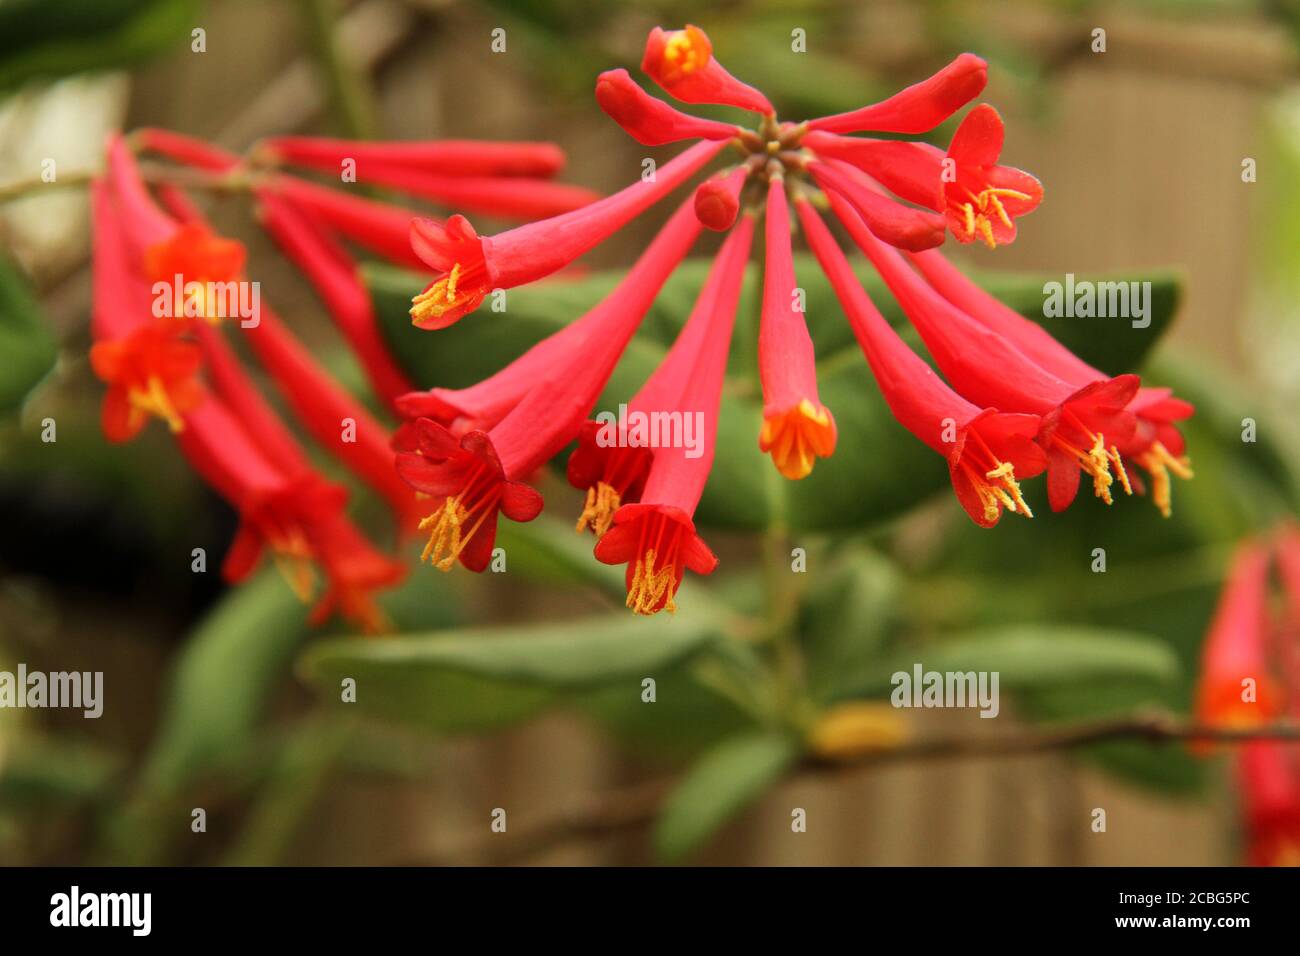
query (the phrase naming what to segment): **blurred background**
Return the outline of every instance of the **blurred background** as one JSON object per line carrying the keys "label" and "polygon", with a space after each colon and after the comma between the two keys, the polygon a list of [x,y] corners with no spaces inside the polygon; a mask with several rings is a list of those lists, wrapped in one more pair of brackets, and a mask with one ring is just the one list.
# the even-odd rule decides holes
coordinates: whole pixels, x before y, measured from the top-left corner
{"label": "blurred background", "polygon": [[[983,722],[970,711],[907,714],[909,740],[967,739],[1150,711],[1187,713],[1200,645],[1234,543],[1295,512],[1300,388],[1300,11],[1289,2],[825,2],[631,3],[590,0],[97,0],[0,1],[0,233],[8,250],[0,344],[11,371],[55,348],[58,364],[30,393],[6,388],[0,440],[0,668],[103,671],[107,706],[97,722],[73,712],[0,710],[0,863],[639,864],[668,859],[714,864],[1231,864],[1242,860],[1239,798],[1228,759],[1194,760],[1181,745],[1120,740],[1065,752],[915,759],[888,752],[839,766],[812,765],[786,723],[789,701],[815,714],[842,700],[884,699],[895,661],[1001,668],[1003,715]],[[551,526],[502,529],[510,573],[441,575],[420,565],[384,604],[400,631],[458,640],[447,656],[394,672],[378,646],[337,623],[318,629],[274,572],[227,590],[214,569],[236,526],[233,514],[190,473],[163,427],[115,447],[98,430],[102,387],[88,367],[89,229],[84,177],[99,167],[108,132],[158,125],[244,151],[266,135],[306,132],[362,138],[554,140],[569,154],[563,180],[609,193],[634,179],[646,154],[597,109],[591,87],[601,69],[637,67],[647,29],[690,22],[708,30],[720,60],[794,119],[853,109],[924,77],[965,49],[991,61],[986,93],[1008,124],[1003,161],[1037,174],[1047,195],[1011,247],[960,251],[1015,307],[1039,310],[1042,283],[1069,273],[1155,279],[1163,303],[1147,335],[1106,320],[1074,320],[1061,337],[1111,373],[1139,369],[1198,404],[1186,434],[1197,478],[1176,485],[1168,521],[1140,497],[1049,514],[1040,481],[1030,485],[1038,516],[981,531],[952,502],[942,463],[888,420],[859,354],[827,388],[843,434],[855,429],[861,450],[820,464],[811,491],[775,507],[754,442],[743,362],[730,389],[742,437],[723,448],[698,519],[724,563],[713,579],[687,578],[675,621],[641,625],[567,525],[579,505],[560,479],[545,485]],[[256,227],[244,195],[202,197],[218,229],[245,242],[264,293],[341,381],[363,394],[362,376],[309,286]],[[411,333],[402,313],[412,280],[384,266],[366,269],[392,345],[422,386],[469,384],[519,350],[506,326],[493,353],[490,332]],[[584,260],[597,273],[626,266],[670,211],[665,203]],[[482,628],[487,642],[535,638],[554,651],[552,670],[522,678],[489,643],[465,650]],[[781,634],[691,636],[715,605],[741,620],[773,623],[772,592],[786,599]],[[820,360],[848,341],[832,298],[811,289]],[[580,653],[612,639],[635,650],[603,670]],[[793,546],[808,550],[809,572],[773,586]],[[357,511],[384,541],[384,516],[356,489]],[[647,328],[647,348],[673,326],[670,302]],[[358,674],[358,704],[338,704],[338,679]],[[206,547],[212,572],[191,572],[191,548]],[[1258,442],[1240,441],[1244,417],[1258,422]],[[507,834],[490,831],[494,809],[508,811]],[[41,184],[41,161],[53,157],[60,176]],[[806,30],[807,53],[791,52],[793,29]],[[1092,572],[1093,548],[1107,550],[1107,572]],[[644,676],[656,678],[656,702],[641,701]],[[491,52],[493,29],[506,29],[506,52]],[[1106,809],[1107,832],[1092,831],[1093,808]],[[57,442],[40,440],[44,419],[57,421]],[[192,831],[192,809],[206,810],[206,833]],[[806,811],[807,832],[791,831],[793,809]]]}

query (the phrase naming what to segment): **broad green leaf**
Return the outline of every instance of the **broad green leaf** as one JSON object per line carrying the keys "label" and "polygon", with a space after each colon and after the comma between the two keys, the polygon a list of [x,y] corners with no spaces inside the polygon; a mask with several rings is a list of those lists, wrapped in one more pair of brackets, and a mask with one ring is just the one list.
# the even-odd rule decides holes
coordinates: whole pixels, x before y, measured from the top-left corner
{"label": "broad green leaf", "polygon": [[667,800],[655,828],[654,841],[657,853],[669,861],[677,860],[696,849],[738,812],[762,795],[798,757],[799,749],[795,738],[780,732],[755,732],[725,741],[701,757]]}
{"label": "broad green leaf", "polygon": [[307,634],[306,609],[277,574],[268,570],[252,581],[231,591],[200,625],[186,643],[171,679],[159,731],[141,775],[146,787],[161,794],[173,794],[196,773],[209,770],[220,761],[241,751],[255,734],[273,685],[286,673],[295,650]]}
{"label": "broad green leaf", "polygon": [[331,702],[339,700],[341,681],[351,677],[356,683],[356,708],[441,731],[474,731],[505,725],[525,718],[560,699],[563,692],[582,690],[621,681],[636,682],[657,668],[667,668],[696,652],[719,633],[718,621],[701,608],[690,615],[642,619],[628,613],[575,622],[414,635],[375,641],[349,639],[325,641],[308,650],[299,661],[299,672]]}
{"label": "broad green leaf", "polygon": [[0,413],[7,413],[19,407],[29,392],[53,367],[57,353],[54,336],[18,267],[0,255],[0,355],[5,356],[0,366]]}
{"label": "broad green leaf", "polygon": [[508,572],[530,580],[548,583],[590,586],[622,604],[627,592],[623,567],[602,564],[593,557],[595,538],[589,533],[578,534],[572,524],[544,515],[528,523],[500,522],[496,544],[505,550]]}
{"label": "broad green leaf", "polygon": [[884,695],[890,692],[892,674],[903,672],[911,675],[918,664],[926,671],[951,672],[998,671],[1000,690],[1038,689],[1087,683],[1127,681],[1157,686],[1175,680],[1180,672],[1176,656],[1165,644],[1149,636],[1087,627],[1043,624],[1002,628],[945,639],[897,653],[855,689],[859,694]]}

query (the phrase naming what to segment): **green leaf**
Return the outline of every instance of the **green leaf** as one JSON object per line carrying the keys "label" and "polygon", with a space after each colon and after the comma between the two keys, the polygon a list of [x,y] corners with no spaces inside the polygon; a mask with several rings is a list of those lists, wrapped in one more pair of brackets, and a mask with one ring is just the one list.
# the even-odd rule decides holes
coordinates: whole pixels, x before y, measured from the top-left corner
{"label": "green leaf", "polygon": [[791,736],[776,732],[756,732],[726,741],[706,753],[692,768],[668,799],[656,825],[654,840],[657,853],[668,861],[677,860],[699,847],[720,827],[774,784],[799,755],[798,743]]}
{"label": "green leaf", "polygon": [[169,684],[160,730],[141,775],[148,789],[163,795],[177,792],[195,773],[210,770],[224,759],[241,753],[254,737],[272,688],[287,670],[293,654],[308,632],[305,608],[276,573],[268,570],[252,581],[231,591],[200,625],[186,643]]}
{"label": "green leaf", "polygon": [[720,633],[717,618],[700,608],[689,616],[638,618],[629,613],[574,622],[525,627],[502,627],[407,636],[375,641],[348,639],[322,642],[303,654],[298,671],[330,701],[339,701],[341,682],[347,677],[356,680],[356,703],[346,705],[434,730],[456,732],[484,730],[522,720],[570,692],[623,681],[635,681],[687,658]]}
{"label": "green leaf", "polygon": [[1162,642],[1147,635],[1080,626],[1040,625],[1015,626],[968,634],[903,651],[855,689],[862,695],[883,695],[889,691],[892,675],[901,671],[910,674],[917,663],[925,670],[943,672],[998,671],[1000,689],[1039,689],[1088,683],[1130,681],[1154,686],[1174,681],[1180,673],[1176,655]]}
{"label": "green leaf", "polygon": [[20,738],[0,761],[0,807],[27,810],[45,811],[60,805],[75,805],[94,800],[104,795],[118,767],[118,760],[112,755],[90,744],[43,736]]}
{"label": "green leaf", "polygon": [[0,5],[0,89],[12,87],[34,78],[55,78],[73,73],[122,67],[156,55],[186,38],[198,20],[199,0],[60,0],[56,10],[45,0],[10,0]]}
{"label": "green leaf", "polygon": [[53,367],[57,354],[54,337],[26,281],[15,264],[0,254],[0,353],[5,357],[0,369],[0,414],[18,409],[29,393]]}
{"label": "green leaf", "polygon": [[508,572],[537,582],[575,586],[589,586],[622,604],[627,592],[623,567],[606,565],[596,561],[592,553],[596,539],[588,533],[578,534],[572,524],[544,515],[528,523],[500,522],[496,544],[505,550]]}
{"label": "green leaf", "polygon": [[886,557],[862,547],[852,547],[835,557],[829,571],[819,575],[801,603],[799,628],[806,661],[806,676],[809,692],[817,700],[835,699],[843,687],[851,686],[878,665],[891,624],[896,616],[900,585],[897,569]]}

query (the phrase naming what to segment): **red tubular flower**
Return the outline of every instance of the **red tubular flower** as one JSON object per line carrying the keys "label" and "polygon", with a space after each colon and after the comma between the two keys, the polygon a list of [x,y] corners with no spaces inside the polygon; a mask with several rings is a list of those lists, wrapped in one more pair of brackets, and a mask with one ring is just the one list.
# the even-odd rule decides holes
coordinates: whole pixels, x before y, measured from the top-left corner
{"label": "red tubular flower", "polygon": [[1041,202],[1043,194],[1041,183],[1034,177],[1018,169],[997,165],[1003,144],[1004,130],[1000,116],[992,106],[982,103],[967,114],[954,135],[948,154],[955,177],[944,182],[945,212],[950,228],[959,242],[968,243],[979,237],[989,248],[1012,242],[1016,236],[1015,218],[1030,212]]}
{"label": "red tubular flower", "polygon": [[[1254,540],[1238,546],[1202,648],[1201,672],[1196,695],[1195,712],[1198,720],[1213,726],[1244,727],[1261,725],[1280,711],[1280,697],[1266,662],[1268,581],[1270,560],[1268,549]],[[1249,693],[1247,681],[1253,682],[1253,694]]]}
{"label": "red tubular flower", "polygon": [[498,509],[514,520],[528,521],[541,509],[541,496],[521,483],[576,436],[631,338],[664,283],[697,238],[701,227],[689,202],[679,208],[615,290],[583,318],[583,336],[570,336],[568,354],[557,354],[542,374],[489,431],[471,430],[458,437],[434,420],[420,419],[414,425],[419,454],[407,452],[398,455],[398,471],[416,489],[444,500],[420,525],[431,534],[423,558],[448,571],[458,558],[470,570],[481,571],[490,557]]}
{"label": "red tubular flower", "polygon": [[398,454],[397,464],[400,475],[416,489],[445,502],[420,523],[420,530],[431,533],[421,558],[448,572],[458,559],[467,569],[481,573],[490,561],[495,540],[498,512],[518,522],[532,521],[542,509],[542,496],[524,482],[509,479],[490,436],[480,431],[471,431],[458,440],[432,420],[420,419],[416,424],[419,453]]}
{"label": "red tubular flower", "polygon": [[408,268],[422,271],[426,267],[410,246],[410,224],[416,213],[402,207],[355,196],[289,176],[275,177],[270,188],[290,203],[307,219],[320,221],[331,230],[394,263]]}
{"label": "red tubular flower", "polygon": [[802,144],[821,159],[843,161],[866,173],[901,199],[938,211],[944,208],[942,174],[943,150],[927,143],[898,140],[885,140],[843,136],[826,132],[811,131],[802,138]]}
{"label": "red tubular flower", "polygon": [[951,480],[959,501],[973,521],[987,528],[996,525],[1003,508],[1032,518],[1032,513],[1022,497],[1017,480],[1032,477],[1046,469],[1046,457],[1034,440],[1041,423],[1037,415],[1003,413],[971,404],[942,382],[922,359],[905,345],[874,306],[830,232],[809,202],[801,198],[795,202],[806,240],[830,280],[886,400],[899,422],[948,461]]}
{"label": "red tubular flower", "polygon": [[550,275],[599,244],[674,189],[718,154],[726,143],[701,142],[662,166],[652,180],[641,180],[612,195],[583,208],[539,222],[530,223],[494,236],[480,237],[467,219],[455,214],[442,225],[418,218],[411,225],[411,243],[417,255],[441,276],[414,298],[411,313],[414,325],[427,329],[446,328],[477,307],[490,290],[511,288]]}
{"label": "red tubular flower", "polygon": [[278,196],[268,190],[258,190],[260,211],[265,227],[286,254],[303,270],[326,305],[330,315],[357,355],[372,385],[381,398],[390,403],[399,395],[409,392],[412,386],[383,341],[370,297],[361,280],[355,262],[340,245]]}
{"label": "red tubular flower", "polygon": [[586,188],[543,180],[514,177],[464,176],[439,175],[408,166],[368,162],[358,167],[358,181],[386,186],[454,208],[505,218],[527,220],[557,215],[581,208],[599,198],[598,194]]}
{"label": "red tubular flower", "polygon": [[914,251],[932,248],[944,241],[945,227],[943,218],[933,213],[900,204],[877,192],[854,178],[852,167],[837,160],[811,162],[809,169],[817,183],[826,191],[834,191],[848,201],[874,235],[890,245]]}
{"label": "red tubular flower", "polygon": [[241,163],[240,157],[204,140],[157,128],[143,128],[132,132],[131,137],[142,149],[157,153],[182,164],[213,172],[227,172]]}
{"label": "red tubular flower", "polygon": [[[169,310],[171,318],[202,317],[212,322],[219,322],[222,317],[216,303],[208,301],[205,290],[212,283],[237,283],[242,277],[246,256],[243,244],[216,235],[202,223],[192,222],[180,226],[168,238],[147,247],[143,261],[147,276],[152,283],[162,284],[175,290]],[[191,294],[186,288],[192,282],[198,294]]]}
{"label": "red tubular flower", "polygon": [[1238,763],[1238,773],[1246,823],[1247,849],[1247,864],[1254,866],[1300,866],[1300,768],[1297,764],[1294,747],[1272,740],[1251,740],[1242,745]]}
{"label": "red tubular flower", "polygon": [[[394,456],[389,444],[390,438],[385,428],[321,369],[307,349],[297,340],[273,311],[264,305],[260,324],[242,331],[256,356],[271,375],[282,396],[316,441],[388,501],[402,528],[414,523],[418,506],[409,488],[393,471]],[[355,425],[353,430],[345,426],[349,420]]]}
{"label": "red tubular flower", "polygon": [[907,88],[881,102],[852,111],[811,120],[808,124],[809,129],[837,133],[872,131],[917,134],[931,130],[981,93],[987,82],[987,62],[972,53],[963,53],[931,77]]}
{"label": "red tubular flower", "polygon": [[309,615],[309,624],[320,625],[335,613],[360,625],[364,633],[375,634],[392,629],[391,625],[375,601],[375,592],[396,586],[406,577],[406,566],[374,548],[361,532],[342,514],[308,525],[307,532],[317,560],[325,572],[327,585]]}
{"label": "red tubular flower", "polygon": [[684,114],[664,102],[649,95],[633,80],[624,68],[603,72],[598,78],[595,91],[597,101],[603,111],[637,141],[643,145],[656,146],[687,139],[729,140],[741,132],[737,126]]}
{"label": "red tubular flower", "polygon": [[98,179],[91,186],[94,229],[92,334],[96,340],[89,353],[94,373],[108,385],[101,411],[102,430],[110,441],[123,442],[135,437],[152,414],[166,422],[173,433],[184,429],[183,415],[203,399],[203,390],[197,379],[202,360],[197,346],[179,338],[181,325],[154,323],[150,317],[150,293],[142,275],[131,267],[124,229],[108,184]]}
{"label": "red tubular flower", "polygon": [[[938,251],[927,251],[912,255],[911,259],[928,282],[951,303],[976,320],[1014,343],[1019,350],[1048,372],[1078,387],[1107,378],[1106,374],[1078,358],[1040,325],[1021,315],[976,285]],[[1194,414],[1194,405],[1173,396],[1169,388],[1141,387],[1128,408],[1137,418],[1137,427],[1131,439],[1116,446],[1123,456],[1136,462],[1150,474],[1152,500],[1166,518],[1171,515],[1171,474],[1185,480],[1193,478],[1190,461],[1184,456],[1185,442],[1174,423]]]}
{"label": "red tubular flower", "polygon": [[317,169],[337,174],[345,160],[353,160],[360,166],[374,163],[390,166],[403,166],[443,176],[547,177],[555,176],[565,165],[564,151],[551,142],[486,142],[467,140],[448,140],[432,142],[364,142],[316,137],[288,136],[269,139],[262,144],[261,151],[270,158],[280,162]]}
{"label": "red tubular flower", "polygon": [[749,169],[742,165],[706,181],[697,188],[694,200],[696,214],[702,223],[711,230],[721,232],[730,228],[735,221],[739,211],[741,190],[748,178]]}
{"label": "red tubular flower", "polygon": [[[710,347],[710,335],[721,334],[718,327],[725,324],[728,336],[752,241],[754,218],[747,215],[720,248],[706,281],[687,320],[664,359],[634,397],[627,404],[627,420],[633,421],[656,414],[688,414],[696,409],[685,409],[682,403],[693,377],[702,369],[697,360],[703,350]],[[609,528],[620,505],[639,499],[656,450],[633,433],[609,436],[609,424],[588,420],[579,435],[578,446],[568,459],[567,476],[571,485],[587,494],[576,528],[580,532],[589,528],[600,538]],[[703,454],[712,457],[712,446],[701,437]]]}
{"label": "red tubular flower", "polygon": [[796,308],[797,285],[794,272],[789,217],[782,178],[774,177],[768,186],[765,229],[766,251],[762,312],[759,337],[759,364],[764,403],[763,424],[759,440],[761,450],[770,454],[779,472],[788,479],[802,479],[811,473],[816,457],[827,457],[835,451],[836,429],[832,414],[818,399],[814,348],[802,312]]}
{"label": "red tubular flower", "polygon": [[151,415],[164,420],[173,433],[181,432],[184,427],[183,415],[203,401],[203,390],[197,379],[202,357],[194,343],[178,340],[176,331],[148,324],[138,328],[121,338],[96,343],[91,347],[90,360],[95,374],[109,386],[102,405],[101,423],[105,436],[112,442],[125,442],[136,436]]}
{"label": "red tubular flower", "polygon": [[733,106],[769,115],[774,113],[773,107],[762,93],[732,76],[712,55],[712,43],[700,28],[688,24],[683,30],[666,31],[656,26],[648,37],[641,67],[657,84],[672,96],[684,102]]}
{"label": "red tubular flower", "polygon": [[692,518],[705,486],[713,460],[721,395],[736,310],[753,233],[753,219],[746,215],[720,251],[691,317],[659,373],[643,390],[641,398],[647,408],[668,407],[705,422],[700,455],[692,459],[684,448],[660,448],[654,452],[640,502],[621,505],[612,517],[613,526],[599,537],[594,556],[605,564],[626,564],[627,606],[637,614],[650,615],[662,610],[675,611],[675,596],[687,568],[701,575],[710,574],[719,562],[697,533]]}
{"label": "red tubular flower", "polygon": [[1293,524],[1286,524],[1276,542],[1276,554],[1279,574],[1285,597],[1282,622],[1278,632],[1278,656],[1288,689],[1290,708],[1293,716],[1300,716],[1300,530]]}
{"label": "red tubular flower", "polygon": [[1132,493],[1116,444],[1128,441],[1137,425],[1128,407],[1140,384],[1137,375],[1122,375],[1078,388],[1040,368],[1007,340],[946,301],[907,266],[898,252],[877,240],[842,199],[830,193],[832,208],[884,279],[950,384],[964,397],[980,406],[1039,415],[1043,418],[1038,440],[1048,455],[1048,496],[1053,511],[1064,510],[1076,496],[1081,470],[1093,479],[1094,493],[1110,504],[1113,466],[1125,491]]}

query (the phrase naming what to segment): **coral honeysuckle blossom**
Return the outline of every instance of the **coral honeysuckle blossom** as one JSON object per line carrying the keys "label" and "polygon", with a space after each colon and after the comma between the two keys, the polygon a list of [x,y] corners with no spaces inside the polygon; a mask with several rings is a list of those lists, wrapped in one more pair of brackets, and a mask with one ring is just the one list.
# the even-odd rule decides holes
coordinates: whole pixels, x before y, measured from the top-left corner
{"label": "coral honeysuckle blossom", "polygon": [[[1236,729],[1259,728],[1280,717],[1300,714],[1300,670],[1296,640],[1300,630],[1300,530],[1287,523],[1269,539],[1251,538],[1238,545],[1204,642],[1195,703],[1196,719],[1209,726]],[[1235,755],[1246,841],[1246,863],[1259,866],[1300,866],[1300,748],[1285,740],[1263,738],[1246,741]],[[1276,615],[1271,613],[1270,593],[1274,567],[1281,593]],[[1194,743],[1191,750],[1202,757],[1220,752],[1216,746]]]}
{"label": "coral honeysuckle blossom", "polygon": [[[752,230],[763,215],[764,269],[757,355],[764,402],[756,438],[781,476],[799,481],[836,450],[834,413],[818,397],[815,354],[792,256],[790,203],[860,342],[888,404],[903,425],[945,457],[959,501],[975,523],[991,527],[1005,511],[1033,515],[1019,482],[1045,471],[1052,510],[1067,508],[1086,474],[1096,495],[1109,504],[1116,490],[1134,491],[1125,460],[1150,472],[1157,506],[1169,513],[1169,474],[1191,477],[1175,423],[1192,411],[1166,389],[1142,389],[1137,375],[1108,376],[1073,356],[1049,335],[970,284],[933,250],[949,236],[995,248],[1017,239],[1017,221],[1041,204],[1044,189],[1033,175],[1000,163],[1005,129],[995,108],[981,103],[965,114],[946,150],[923,142],[856,136],[862,132],[913,135],[930,132],[973,101],[985,87],[988,66],[975,54],[962,54],[931,77],[862,109],[800,122],[781,121],[768,98],[724,69],[703,30],[689,25],[681,30],[653,29],[646,43],[641,69],[670,96],[682,102],[730,106],[757,115],[750,125],[695,117],[645,92],[623,68],[600,74],[595,89],[598,106],[640,144],[695,142],[648,177],[581,208],[492,235],[481,235],[465,217],[411,223],[411,249],[437,276],[411,303],[411,321],[423,329],[443,329],[477,309],[489,293],[542,279],[572,263],[729,152],[740,156],[697,183],[691,202],[699,225],[731,235],[667,359],[628,404],[629,411],[671,413],[704,375],[693,370],[691,355],[718,341],[709,325],[733,321],[719,305],[735,268],[735,230]],[[598,420],[580,421],[566,404],[560,412],[578,446],[568,461],[568,481],[585,495],[577,527],[597,534],[596,558],[628,564],[629,606],[642,614],[672,607],[683,567],[708,571],[714,562],[693,528],[693,511],[702,488],[699,462],[623,439],[606,448]],[[463,505],[443,476],[431,476],[428,449],[481,432],[498,446],[498,429],[543,395],[559,395],[571,367],[585,371],[584,352],[603,373],[610,333],[621,349],[641,313],[622,325],[602,318],[600,305],[475,386],[409,393],[394,400],[407,422],[397,435],[415,488],[426,482],[453,512]],[[917,329],[946,383],[893,333],[859,285],[813,205],[828,206],[876,268]],[[440,567],[450,567],[467,514],[447,524],[433,515],[442,544]],[[528,477],[499,446],[503,481]],[[449,437],[429,441],[432,424]],[[717,406],[691,393],[700,408]],[[582,393],[594,403],[599,389]]]}

